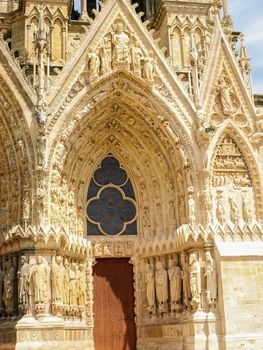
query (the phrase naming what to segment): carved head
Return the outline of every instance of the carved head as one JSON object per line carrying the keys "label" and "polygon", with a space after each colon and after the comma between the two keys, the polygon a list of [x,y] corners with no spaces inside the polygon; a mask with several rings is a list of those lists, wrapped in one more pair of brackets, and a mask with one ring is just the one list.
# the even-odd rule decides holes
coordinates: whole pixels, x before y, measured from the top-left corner
{"label": "carved head", "polygon": [[62,262],[62,256],[57,256],[56,255],[55,260],[57,264],[61,264]]}
{"label": "carved head", "polygon": [[43,257],[41,256],[37,256],[37,264],[41,264],[43,261]]}
{"label": "carved head", "polygon": [[190,265],[194,263],[196,260],[197,262],[196,254],[195,253],[191,253],[189,257],[189,263]]}
{"label": "carved head", "polygon": [[79,264],[79,269],[81,272],[84,271],[85,267],[85,265],[83,264]]}
{"label": "carved head", "polygon": [[116,25],[116,31],[119,33],[123,31],[124,27],[123,23],[121,22],[117,22]]}
{"label": "carved head", "polygon": [[65,268],[68,268],[69,266],[69,262],[67,258],[65,258],[64,263]]}
{"label": "carved head", "polygon": [[156,269],[157,271],[161,271],[163,268],[161,260],[160,262],[159,260],[156,264]]}
{"label": "carved head", "polygon": [[27,263],[27,259],[26,256],[21,256],[21,265],[25,265],[23,264]]}
{"label": "carved head", "polygon": [[206,262],[211,262],[212,261],[212,257],[210,252],[207,251],[205,254],[205,258]]}
{"label": "carved head", "polygon": [[174,262],[171,256],[168,260],[168,267],[171,268],[174,266]]}

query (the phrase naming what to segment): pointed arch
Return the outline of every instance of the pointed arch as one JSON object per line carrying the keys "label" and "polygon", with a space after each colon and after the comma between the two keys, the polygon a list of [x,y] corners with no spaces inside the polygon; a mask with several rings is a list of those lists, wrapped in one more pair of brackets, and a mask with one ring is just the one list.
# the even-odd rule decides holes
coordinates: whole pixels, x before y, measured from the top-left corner
{"label": "pointed arch", "polygon": [[261,171],[254,151],[251,144],[246,137],[234,124],[231,120],[226,120],[218,130],[214,137],[213,141],[211,143],[207,152],[208,155],[206,167],[212,175],[213,162],[216,155],[216,150],[218,146],[227,135],[229,135],[237,145],[241,153],[244,158],[248,168],[252,181],[257,219],[261,220],[263,216],[262,206],[263,202],[262,190]]}
{"label": "pointed arch", "polygon": [[177,25],[173,28],[172,33],[173,37],[172,41],[173,49],[173,61],[174,65],[178,65],[180,68],[182,65],[183,60],[182,53],[183,53],[182,32],[180,28]]}
{"label": "pointed arch", "polygon": [[[71,119],[61,125],[61,129],[52,146],[48,163],[53,167],[53,173],[50,179],[50,193],[52,206],[50,214],[52,223],[57,221],[56,215],[60,215],[56,209],[56,203],[65,203],[65,208],[60,207],[64,214],[63,221],[72,225],[72,221],[77,222],[79,233],[83,234],[84,201],[83,195],[94,170],[95,163],[109,152],[117,157],[126,169],[133,184],[139,209],[138,216],[138,232],[143,235],[160,233],[171,230],[175,226],[186,222],[187,214],[185,213],[187,200],[186,189],[189,184],[183,178],[192,160],[189,156],[186,160],[186,150],[180,144],[180,139],[173,130],[173,126],[159,116],[152,103],[152,96],[148,99],[145,91],[135,90],[123,79],[118,78],[114,83],[114,89],[107,88],[107,92],[100,86],[100,92],[93,91],[89,96],[95,103],[93,108],[89,108],[89,103],[84,95],[74,110],[70,110]],[[60,187],[62,193],[72,197],[63,202],[63,198],[57,198]],[[180,213],[178,205],[179,201],[181,206]],[[68,212],[68,220],[64,217]]]}

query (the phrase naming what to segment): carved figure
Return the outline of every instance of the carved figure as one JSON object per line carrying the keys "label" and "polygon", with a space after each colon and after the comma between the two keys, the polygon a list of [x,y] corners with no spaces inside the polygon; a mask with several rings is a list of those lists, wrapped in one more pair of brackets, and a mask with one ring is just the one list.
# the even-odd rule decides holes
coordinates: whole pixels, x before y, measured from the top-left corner
{"label": "carved figure", "polygon": [[246,194],[243,198],[242,205],[243,215],[243,219],[246,223],[251,224],[253,219],[252,204],[250,200]]}
{"label": "carved figure", "polygon": [[63,265],[63,258],[60,256],[55,256],[55,261],[52,266],[51,281],[52,279],[52,301],[55,303],[62,303],[63,301],[64,285],[64,281],[65,269]]}
{"label": "carved figure", "polygon": [[100,49],[101,70],[101,73],[104,74],[108,73],[111,69],[111,43],[109,37],[105,36],[103,39],[103,44],[101,48]]}
{"label": "carved figure", "polygon": [[210,305],[215,304],[217,297],[217,278],[216,267],[214,259],[212,257],[210,252],[206,252],[205,255],[205,272],[207,287],[207,301],[208,305]]}
{"label": "carved figure", "polygon": [[[30,274],[30,278],[32,278],[33,290],[35,304],[45,304],[48,302],[50,290],[50,283],[49,279],[50,275],[50,269],[48,264],[42,256],[38,256],[37,259],[36,264],[31,267]],[[43,309],[40,310],[43,311]]]}
{"label": "carved figure", "polygon": [[168,293],[168,275],[166,270],[163,266],[162,262],[160,260],[156,262],[155,279],[156,297],[157,299],[159,311],[161,313],[163,313],[167,311]]}
{"label": "carved figure", "polygon": [[101,256],[102,254],[102,247],[101,242],[97,241],[96,241],[94,245],[94,256]]}
{"label": "carved figure", "polygon": [[88,63],[89,79],[90,81],[94,81],[95,80],[99,77],[100,61],[99,57],[96,52],[90,52],[88,55]]}
{"label": "carved figure", "polygon": [[135,43],[132,48],[132,68],[134,72],[135,73],[137,73],[140,77],[141,73],[141,62],[143,58],[143,54],[139,44],[140,43],[136,42]]}
{"label": "carved figure", "polygon": [[86,286],[86,277],[85,266],[84,264],[80,264],[79,267],[79,283],[78,301],[78,305],[83,306],[85,305],[85,300],[86,292],[85,294]]}
{"label": "carved figure", "polygon": [[151,314],[154,312],[155,308],[155,291],[154,278],[154,274],[151,267],[149,263],[146,263],[145,266],[145,274],[146,292],[147,302],[148,306],[147,308],[150,314]]}
{"label": "carved figure", "polygon": [[152,51],[149,51],[148,55],[145,59],[144,61],[143,74],[144,79],[145,79],[151,82],[154,82],[154,77],[156,62],[154,55]]}
{"label": "carved figure", "polygon": [[231,86],[227,86],[227,85],[223,77],[222,76],[219,80],[217,87],[216,87],[219,94],[220,100],[222,107],[224,115],[226,115],[227,116],[232,114],[233,112],[233,107],[230,94]]}
{"label": "carved figure", "polygon": [[229,196],[230,210],[230,219],[233,224],[238,224],[240,220],[240,215],[236,198],[230,197]]}
{"label": "carved figure", "polygon": [[219,223],[222,225],[223,225],[226,219],[225,212],[225,207],[223,202],[223,198],[222,195],[219,195],[217,201],[216,215]]}
{"label": "carved figure", "polygon": [[72,305],[77,305],[78,303],[78,286],[77,265],[75,262],[73,262],[69,271],[69,304]]}
{"label": "carved figure", "polygon": [[[170,283],[170,287],[171,307],[171,311],[175,310],[180,309],[181,293],[181,289],[182,285],[181,280],[181,269],[178,265],[178,261],[176,263],[171,257],[168,261],[168,274]],[[176,255],[176,260],[179,260],[178,259]]]}
{"label": "carved figure", "polygon": [[192,304],[197,307],[200,303],[201,285],[201,269],[199,261],[198,261],[195,253],[191,253],[189,257],[189,263],[190,283],[190,287],[192,298]]}
{"label": "carved figure", "polygon": [[114,46],[113,53],[113,60],[118,63],[121,62],[129,63],[130,59],[129,52],[129,48],[130,40],[129,36],[125,33],[124,28],[124,24],[120,21],[118,21],[115,26],[115,31],[112,35],[112,42]]}
{"label": "carved figure", "polygon": [[182,269],[181,274],[183,286],[183,297],[184,303],[186,306],[187,308],[189,305],[189,301],[191,296],[190,287],[190,279],[188,265],[186,261],[187,256],[184,250],[181,254],[180,256],[181,262],[181,267]]}
{"label": "carved figure", "polygon": [[63,303],[67,305],[69,305],[69,277],[70,265],[67,259],[65,259],[64,264],[65,269],[63,285],[64,286],[63,291]]}
{"label": "carved figure", "polygon": [[26,256],[22,256],[20,261],[21,267],[20,265],[20,269],[17,274],[18,278],[18,296],[19,306],[22,311],[26,311],[28,309],[29,299],[29,275],[30,277],[29,264],[28,265],[27,260]]}
{"label": "carved figure", "polygon": [[191,185],[188,190],[188,206],[189,222],[191,225],[195,225],[195,202],[193,196],[193,188]]}
{"label": "carved figure", "polygon": [[6,309],[7,314],[8,313],[12,313],[14,306],[14,289],[15,273],[15,269],[10,259],[8,259],[5,263],[5,267],[4,286],[3,295],[2,299]]}

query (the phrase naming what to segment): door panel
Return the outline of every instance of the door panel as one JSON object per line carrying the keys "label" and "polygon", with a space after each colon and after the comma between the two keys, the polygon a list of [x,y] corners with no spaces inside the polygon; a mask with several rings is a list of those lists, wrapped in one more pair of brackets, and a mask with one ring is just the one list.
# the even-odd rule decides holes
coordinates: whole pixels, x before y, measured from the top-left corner
{"label": "door panel", "polygon": [[129,263],[129,259],[110,259],[98,259],[93,271],[94,277],[94,334],[95,350],[136,350],[136,332],[134,320],[134,298],[132,265]]}

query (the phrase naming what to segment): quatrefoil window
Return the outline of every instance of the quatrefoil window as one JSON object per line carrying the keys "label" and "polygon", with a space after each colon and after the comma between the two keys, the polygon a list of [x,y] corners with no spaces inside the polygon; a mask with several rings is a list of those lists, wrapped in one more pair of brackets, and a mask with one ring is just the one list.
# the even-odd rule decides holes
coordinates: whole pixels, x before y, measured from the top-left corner
{"label": "quatrefoil window", "polygon": [[86,208],[87,224],[87,231],[88,235],[122,235],[120,234],[132,235],[137,234],[137,226],[136,222],[137,214],[136,203],[133,188],[130,180],[125,170],[120,165],[117,159],[110,155],[108,155],[101,163],[99,167],[95,171],[90,183],[88,191]]}

